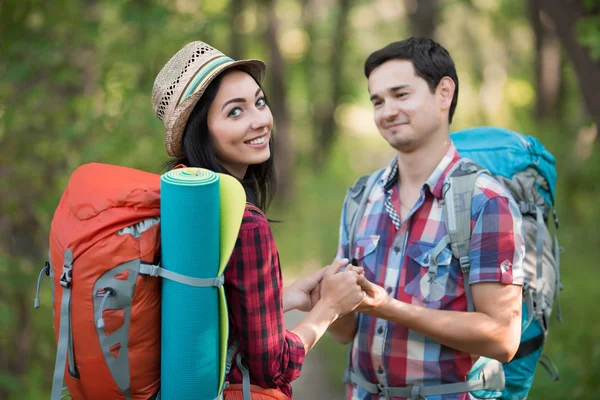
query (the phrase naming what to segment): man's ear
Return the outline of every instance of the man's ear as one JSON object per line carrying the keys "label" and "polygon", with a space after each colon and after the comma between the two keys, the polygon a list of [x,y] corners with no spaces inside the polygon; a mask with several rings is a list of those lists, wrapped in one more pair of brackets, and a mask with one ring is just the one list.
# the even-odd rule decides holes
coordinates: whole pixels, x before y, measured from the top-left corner
{"label": "man's ear", "polygon": [[451,106],[454,93],[455,89],[455,83],[451,78],[446,76],[441,79],[439,83],[436,91],[437,97],[439,101],[440,108],[445,111],[449,110]]}

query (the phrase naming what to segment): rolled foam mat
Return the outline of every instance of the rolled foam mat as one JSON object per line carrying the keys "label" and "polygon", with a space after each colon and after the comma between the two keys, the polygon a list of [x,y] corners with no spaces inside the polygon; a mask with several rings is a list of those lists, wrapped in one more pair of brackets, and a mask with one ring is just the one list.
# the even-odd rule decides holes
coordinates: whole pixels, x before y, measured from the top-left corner
{"label": "rolled foam mat", "polygon": [[[235,244],[244,212],[245,194],[242,185],[233,177],[198,168],[184,168],[170,171],[161,177],[161,227],[162,267],[180,274],[200,279],[213,278],[222,275]],[[223,288],[187,286],[164,278],[162,282],[161,337],[161,400],[215,399],[222,391],[228,331],[227,312]]]}

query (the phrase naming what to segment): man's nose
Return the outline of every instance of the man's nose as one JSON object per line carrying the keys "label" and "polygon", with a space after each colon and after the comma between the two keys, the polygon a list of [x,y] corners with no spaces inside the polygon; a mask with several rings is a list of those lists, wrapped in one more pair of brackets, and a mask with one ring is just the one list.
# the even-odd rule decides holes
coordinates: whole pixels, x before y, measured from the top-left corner
{"label": "man's nose", "polygon": [[383,109],[383,113],[382,114],[385,119],[391,119],[395,118],[398,114],[399,112],[399,108],[397,104],[392,101],[388,101],[384,103]]}

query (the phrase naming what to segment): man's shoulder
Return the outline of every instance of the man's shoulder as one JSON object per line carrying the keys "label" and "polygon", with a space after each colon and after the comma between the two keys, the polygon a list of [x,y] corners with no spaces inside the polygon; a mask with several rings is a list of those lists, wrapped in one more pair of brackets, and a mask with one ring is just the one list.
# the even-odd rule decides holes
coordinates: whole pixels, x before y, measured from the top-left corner
{"label": "man's shoulder", "polygon": [[481,173],[476,180],[472,200],[472,214],[477,214],[491,201],[495,199],[503,199],[508,202],[516,202],[507,188],[491,175],[487,173]]}

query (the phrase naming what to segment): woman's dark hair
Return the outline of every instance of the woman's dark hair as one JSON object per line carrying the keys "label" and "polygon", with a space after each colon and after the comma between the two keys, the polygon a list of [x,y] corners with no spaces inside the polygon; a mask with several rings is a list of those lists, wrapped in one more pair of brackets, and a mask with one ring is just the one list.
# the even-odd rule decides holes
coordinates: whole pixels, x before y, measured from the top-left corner
{"label": "woman's dark hair", "polygon": [[367,59],[364,66],[364,74],[368,78],[373,70],[389,60],[396,59],[411,61],[415,70],[415,74],[426,81],[433,94],[439,83],[443,77],[449,77],[455,82],[455,89],[449,112],[449,123],[453,122],[452,121],[457,103],[459,90],[459,82],[454,63],[450,55],[446,49],[436,42],[427,38],[412,38],[392,43],[381,49],[372,53]]}
{"label": "woman's dark hair", "polygon": [[[219,74],[209,85],[194,108],[185,127],[182,140],[183,156],[172,159],[163,164],[162,171],[169,171],[179,164],[183,164],[189,167],[196,167],[208,169],[218,173],[232,174],[219,163],[208,127],[208,111],[218,92],[224,74]],[[247,201],[265,211],[268,207],[274,195],[276,186],[276,178],[274,169],[273,140],[272,134],[268,145],[272,155],[263,164],[249,165],[245,175],[241,182],[246,193]],[[265,94],[265,103],[269,104]]]}

